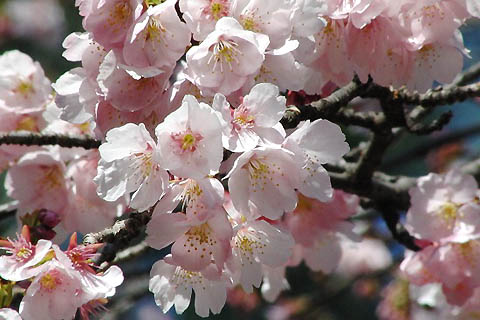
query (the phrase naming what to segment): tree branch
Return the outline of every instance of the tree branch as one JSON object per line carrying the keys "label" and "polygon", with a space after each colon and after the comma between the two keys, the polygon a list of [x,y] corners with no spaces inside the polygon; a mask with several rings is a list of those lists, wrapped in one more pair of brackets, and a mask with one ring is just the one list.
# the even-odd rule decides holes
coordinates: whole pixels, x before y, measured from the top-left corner
{"label": "tree branch", "polygon": [[314,102],[309,105],[294,107],[288,107],[281,122],[285,129],[291,128],[295,128],[301,121],[305,120],[328,119],[336,114],[338,110],[360,94],[370,83],[362,84],[356,76],[350,83],[334,92],[327,97]]}
{"label": "tree branch", "polygon": [[100,256],[95,261],[98,266],[105,261],[109,262],[115,259],[118,251],[129,246],[132,240],[138,237],[144,230],[146,225],[149,221],[153,212],[153,207],[150,210],[139,213],[137,212],[131,213],[129,218],[115,222],[113,226],[105,229],[102,231],[85,235],[83,242],[85,244],[106,243],[105,247],[102,247]]}
{"label": "tree branch", "polygon": [[399,90],[396,98],[407,104],[414,105],[421,105],[425,107],[433,107],[450,104],[463,101],[469,98],[480,97],[480,81],[466,86],[448,86],[444,88],[439,88],[432,90],[430,90],[423,94],[416,93],[409,93],[404,90]]}
{"label": "tree branch", "polygon": [[22,132],[11,132],[13,133],[4,134],[0,135],[0,145],[3,144],[12,145],[10,144],[19,145],[34,146],[53,145],[57,145],[68,148],[79,147],[86,149],[96,149],[101,145],[101,141],[100,141],[88,136],[73,137],[73,136],[49,134],[32,133],[30,132],[26,133]]}

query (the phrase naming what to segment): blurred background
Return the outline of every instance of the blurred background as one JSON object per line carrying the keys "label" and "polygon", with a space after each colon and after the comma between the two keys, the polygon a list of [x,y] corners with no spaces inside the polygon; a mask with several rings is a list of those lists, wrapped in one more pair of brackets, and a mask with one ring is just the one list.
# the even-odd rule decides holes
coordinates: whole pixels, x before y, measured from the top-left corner
{"label": "blurred background", "polygon": [[[352,252],[347,251],[337,272],[327,276],[311,271],[303,265],[287,270],[287,277],[292,289],[283,293],[275,304],[269,304],[264,301],[258,291],[248,295],[240,289],[234,289],[229,292],[227,303],[221,315],[210,317],[214,319],[326,319],[377,319],[376,310],[383,288],[394,278],[398,264],[403,257],[403,248],[390,240],[390,234],[383,221],[376,212],[364,212],[355,218],[357,229],[368,239],[382,239],[383,241],[367,241]],[[73,0],[0,0],[0,54],[8,50],[17,49],[28,54],[42,65],[46,74],[52,82],[69,69],[79,66],[62,58],[62,40],[71,32],[82,31],[81,20]],[[431,118],[447,110],[453,110],[454,118],[445,129],[429,136],[414,136],[407,134],[400,137],[388,151],[382,169],[389,173],[419,176],[432,172],[440,172],[453,163],[467,161],[479,157],[480,143],[480,104],[472,100],[457,105],[438,108]],[[127,278],[108,305],[109,313],[98,315],[102,319],[197,319],[192,303],[184,315],[177,316],[173,309],[165,316],[155,304],[152,295],[148,290],[148,275],[152,264],[168,252],[146,249],[141,255],[130,261],[120,264]],[[465,69],[480,60],[480,24],[476,21],[470,21],[462,29],[465,46],[471,50],[471,59],[465,58]],[[15,218],[0,218],[0,236],[14,235],[16,231]],[[366,138],[366,132],[348,127],[347,132],[350,145],[354,147]],[[0,189],[0,204],[6,201],[4,189]],[[0,175],[2,187],[5,173]]]}

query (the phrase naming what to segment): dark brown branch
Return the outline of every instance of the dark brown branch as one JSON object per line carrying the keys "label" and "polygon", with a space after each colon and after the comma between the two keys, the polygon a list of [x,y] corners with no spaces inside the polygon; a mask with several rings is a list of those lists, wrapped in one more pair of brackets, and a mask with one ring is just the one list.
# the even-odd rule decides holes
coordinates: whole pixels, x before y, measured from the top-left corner
{"label": "dark brown branch", "polygon": [[328,119],[336,114],[338,110],[360,94],[369,85],[361,83],[359,79],[356,76],[350,83],[334,92],[327,97],[314,102],[308,105],[287,108],[285,113],[281,122],[285,129],[294,128],[302,121],[308,119],[312,121],[318,119]]}
{"label": "dark brown branch", "polygon": [[480,97],[480,82],[464,86],[449,86],[445,88],[440,88],[428,91],[424,94],[414,93],[409,93],[404,90],[399,90],[397,93],[398,99],[407,104],[414,105],[421,105],[425,107],[436,107],[436,106],[452,104],[457,102],[461,102],[469,98]]}
{"label": "dark brown branch", "polygon": [[378,209],[381,213],[384,220],[394,239],[401,244],[407,248],[413,251],[417,251],[421,249],[415,244],[415,238],[408,233],[400,222],[400,216],[399,212],[395,208],[395,207],[388,203],[383,203],[378,206]]}
{"label": "dark brown branch", "polygon": [[86,149],[95,149],[99,147],[102,142],[89,136],[77,137],[63,135],[47,134],[34,133],[12,132],[13,133],[4,134],[0,135],[0,144],[8,144],[32,146],[55,145],[68,148],[79,147]]}
{"label": "dark brown branch", "polygon": [[98,265],[105,261],[109,262],[115,258],[118,251],[128,247],[133,239],[137,238],[145,229],[146,224],[150,221],[153,209],[139,213],[137,212],[131,213],[129,218],[122,220],[116,222],[113,226],[96,233],[90,233],[85,236],[83,242],[84,244],[107,243],[101,250],[101,254],[95,262]]}

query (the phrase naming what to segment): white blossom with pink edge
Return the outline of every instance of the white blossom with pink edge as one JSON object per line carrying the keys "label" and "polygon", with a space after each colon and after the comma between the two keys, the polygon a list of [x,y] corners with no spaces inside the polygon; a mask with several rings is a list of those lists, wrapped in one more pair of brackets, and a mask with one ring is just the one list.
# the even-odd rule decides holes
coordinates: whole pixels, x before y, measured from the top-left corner
{"label": "white blossom with pink edge", "polygon": [[31,57],[17,50],[12,50],[0,55],[0,102],[3,107],[15,113],[32,113],[44,110],[47,103],[52,99],[51,92],[50,81],[46,78],[43,70],[39,63],[32,60]]}
{"label": "white blossom with pink edge", "polygon": [[260,287],[261,282],[265,275],[263,266],[274,268],[281,267],[285,265],[291,255],[294,244],[294,240],[288,231],[280,229],[264,220],[252,220],[243,215],[235,209],[230,202],[226,202],[225,207],[229,215],[230,221],[233,226],[234,235],[231,241],[232,253],[231,259],[227,263],[232,275],[234,282],[240,284],[247,293],[253,292],[253,287]]}
{"label": "white blossom with pink edge", "polygon": [[216,93],[220,93],[228,95],[241,88],[246,82],[248,77],[256,73],[260,68],[265,58],[264,54],[270,42],[268,36],[243,29],[239,22],[233,18],[225,17],[218,21],[213,32],[198,46],[192,47],[187,53],[187,68],[186,72],[188,79],[196,85],[201,91],[203,95],[212,96]]}
{"label": "white blossom with pink edge", "polygon": [[475,289],[480,286],[480,242],[477,240],[471,240],[464,243],[449,243],[442,245],[430,245],[418,252],[408,254],[405,259],[400,265],[400,269],[405,277],[412,283],[418,285],[422,285],[428,283],[440,283],[444,294],[449,304],[461,306],[473,295]]}
{"label": "white blossom with pink edge", "polygon": [[58,147],[52,147],[48,149],[44,149],[27,153],[20,158],[16,164],[9,169],[6,177],[5,184],[8,196],[19,201],[19,207],[26,210],[39,209],[48,209],[62,215],[68,204],[68,182],[65,177],[66,168]]}
{"label": "white blossom with pink edge", "polygon": [[189,178],[200,179],[213,172],[218,171],[223,155],[221,132],[222,128],[216,112],[208,105],[203,103],[199,103],[194,96],[186,95],[183,100],[182,105],[176,110],[167,116],[164,121],[156,127],[155,132],[158,138],[158,146],[159,160],[162,167],[170,171],[173,175],[184,178]]}
{"label": "white blossom with pink edge", "polygon": [[417,186],[410,189],[409,192],[411,199],[411,206],[407,213],[407,218],[405,226],[410,233],[417,238],[434,242],[444,243],[451,242],[466,242],[472,239],[476,239],[480,238],[480,206],[477,199],[478,190],[478,186],[473,176],[462,174],[458,169],[454,169],[442,175],[432,173],[417,180]]}
{"label": "white blossom with pink edge", "polygon": [[[114,107],[120,111],[125,111],[132,112],[142,110],[154,104],[168,84],[168,80],[173,70],[173,65],[170,69],[160,70],[155,69],[148,77],[142,77],[146,71],[145,68],[138,68],[127,66],[122,64],[119,56],[111,50],[105,57],[100,66],[97,78],[98,85],[101,91],[101,95]],[[151,67],[147,70],[152,71]]]}
{"label": "white blossom with pink edge", "polygon": [[218,211],[215,215],[205,222],[200,224],[189,221],[185,214],[179,212],[166,214],[155,210],[151,219],[147,225],[147,236],[146,240],[148,245],[156,249],[161,249],[174,242],[171,250],[172,254],[172,261],[176,264],[191,271],[201,271],[213,263],[221,270],[225,261],[230,256],[230,240],[232,236],[232,228],[228,220],[224,211]]}
{"label": "white blossom with pink edge", "polygon": [[233,9],[232,17],[238,20],[245,30],[266,34],[270,38],[269,50],[277,49],[285,45],[287,40],[291,37],[292,27],[291,13],[293,9],[294,2],[287,0],[236,0]]}
{"label": "white blossom with pink edge", "polygon": [[193,38],[198,41],[204,40],[215,28],[216,22],[223,17],[227,16],[231,16],[232,12],[231,11],[234,4],[234,0],[180,0],[179,3],[180,9],[183,13],[183,17],[188,27],[193,34]]}
{"label": "white blossom with pink edge", "polygon": [[170,187],[165,194],[156,205],[155,210],[160,213],[171,213],[181,202],[188,220],[194,222],[203,223],[218,212],[222,207],[224,196],[224,188],[220,181],[216,178],[206,177],[206,178],[194,180],[193,179],[175,180],[170,181]]}
{"label": "white blossom with pink edge", "polygon": [[91,32],[95,41],[99,43],[108,50],[121,47],[126,37],[129,28],[141,14],[143,10],[143,0],[113,0],[109,1],[99,0],[92,0],[83,2],[83,8],[85,9],[89,3],[89,10],[86,10],[80,10],[80,14],[84,15],[83,26],[87,31]]}
{"label": "white blossom with pink edge", "polygon": [[67,232],[80,232],[84,234],[91,232],[98,232],[114,223],[115,218],[119,217],[126,211],[128,200],[128,193],[115,201],[106,201],[99,197],[96,191],[97,186],[94,182],[94,178],[97,173],[97,165],[101,155],[95,150],[90,152],[80,159],[70,162],[66,174],[72,183],[70,190],[69,206],[62,220],[62,225]]}
{"label": "white blossom with pink edge", "polygon": [[232,169],[227,175],[230,194],[234,207],[244,215],[255,214],[261,215],[273,220],[278,219],[282,216],[284,212],[293,211],[297,203],[297,196],[295,190],[300,184],[299,167],[302,165],[295,162],[297,160],[292,152],[279,146],[259,147],[244,153],[236,160]]}
{"label": "white blossom with pink edge", "polygon": [[222,139],[223,145],[226,149],[235,152],[242,152],[252,150],[260,143],[281,143],[285,136],[285,131],[279,122],[284,114],[286,107],[285,105],[286,101],[285,97],[279,95],[279,91],[277,86],[267,83],[256,84],[251,90],[249,94],[243,97],[243,101],[237,108],[232,109],[222,94],[216,94],[212,106],[221,115],[220,119],[223,125]]}
{"label": "white blossom with pink edge", "polygon": [[53,247],[56,259],[65,265],[71,264],[75,270],[83,285],[82,290],[88,294],[89,300],[83,303],[85,303],[91,300],[106,298],[114,295],[117,287],[122,284],[124,278],[122,270],[117,266],[113,265],[103,272],[97,273],[94,269],[95,267],[92,261],[96,254],[96,252],[100,245],[77,245],[77,236],[75,232],[71,237],[69,245],[65,252],[61,251],[59,247],[55,245]]}
{"label": "white blossom with pink edge", "polygon": [[331,163],[340,160],[349,150],[349,145],[345,140],[345,136],[342,132],[339,126],[327,120],[318,119],[312,122],[308,120],[302,124],[289,136],[284,140],[283,147],[289,150],[295,154],[295,163],[299,168],[300,180],[298,190],[306,196],[321,201],[328,201],[333,196],[333,191],[327,171],[322,166],[322,164]]}
{"label": "white blossom with pink edge", "polygon": [[98,172],[94,180],[97,185],[97,192],[102,199],[109,201],[115,201],[126,194],[134,192],[129,206],[142,211],[148,209],[158,201],[168,187],[168,174],[159,164],[159,158],[157,146],[146,129],[144,124],[137,125],[129,123],[124,126],[112,129],[106,133],[106,142],[99,147],[101,159],[98,165]]}
{"label": "white blossom with pink edge", "polygon": [[78,308],[90,300],[91,296],[83,290],[83,285],[80,279],[70,263],[63,263],[56,259],[53,259],[42,265],[42,272],[36,276],[28,288],[24,297],[20,305],[20,314],[24,320],[50,320],[73,319]]}
{"label": "white blossom with pink edge", "polygon": [[150,274],[149,290],[153,292],[156,304],[161,307],[165,314],[173,305],[178,315],[183,313],[190,303],[192,288],[195,293],[195,312],[202,317],[208,317],[211,310],[213,314],[219,314],[226,301],[226,289],[229,284],[228,280],[216,270],[211,270],[207,269],[201,272],[191,271],[174,264],[170,261],[171,256],[167,256],[164,260],[157,261],[152,267]]}
{"label": "white blossom with pink edge", "polygon": [[165,69],[169,70],[184,53],[186,48],[190,42],[191,34],[185,23],[181,22],[175,10],[175,6],[176,0],[169,0],[158,5],[149,7],[130,29],[123,50],[123,58],[126,64],[138,68],[147,68],[152,67],[161,71]]}
{"label": "white blossom with pink edge", "polygon": [[21,281],[35,276],[43,270],[36,267],[43,259],[50,249],[52,245],[51,241],[40,239],[35,246],[30,241],[30,235],[28,227],[24,227],[22,230],[22,234],[17,234],[17,240],[13,240],[9,239],[5,240],[0,240],[0,248],[6,251],[7,255],[0,256],[0,277],[6,280],[13,281]]}

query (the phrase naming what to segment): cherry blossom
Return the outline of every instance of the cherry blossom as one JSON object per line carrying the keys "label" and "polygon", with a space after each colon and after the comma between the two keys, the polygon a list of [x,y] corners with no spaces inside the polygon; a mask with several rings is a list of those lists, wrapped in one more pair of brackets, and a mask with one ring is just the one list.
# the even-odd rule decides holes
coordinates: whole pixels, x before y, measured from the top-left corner
{"label": "cherry blossom", "polygon": [[285,97],[279,97],[279,92],[277,87],[271,84],[263,83],[255,86],[251,89],[250,93],[243,98],[243,103],[232,110],[225,97],[220,94],[216,94],[212,107],[222,114],[221,120],[224,124],[222,135],[223,146],[227,149],[236,152],[240,152],[252,150],[261,142],[268,142],[272,140],[280,144],[285,136],[284,131],[279,122],[282,117],[285,110]]}
{"label": "cherry blossom", "polygon": [[232,240],[232,257],[229,263],[231,269],[233,273],[233,277],[242,287],[248,293],[252,292],[253,287],[259,287],[264,275],[263,265],[273,268],[280,267],[286,263],[291,254],[294,243],[293,239],[289,233],[279,229],[265,221],[261,220],[240,222],[235,220],[234,229],[234,236]]}
{"label": "cherry blossom", "polygon": [[65,172],[66,168],[57,149],[53,147],[49,150],[40,150],[27,153],[18,160],[17,164],[9,169],[6,179],[5,186],[10,197],[19,201],[19,207],[26,209],[48,209],[58,213],[63,213],[68,204],[68,184],[65,178]]}
{"label": "cherry blossom", "polygon": [[174,242],[171,250],[173,262],[191,271],[200,271],[205,268],[213,262],[220,270],[228,257],[230,249],[230,240],[232,236],[232,228],[225,215],[224,212],[219,212],[205,222],[201,224],[189,221],[185,214],[179,212],[175,213],[167,214],[155,210],[151,220],[147,226],[147,242],[152,248],[161,249]]}
{"label": "cherry blossom", "polygon": [[22,234],[17,235],[17,240],[14,241],[10,239],[0,241],[1,248],[11,255],[0,256],[0,276],[4,279],[12,281],[21,281],[37,275],[41,270],[36,267],[46,256],[52,245],[51,241],[41,239],[35,244],[30,243],[30,233],[28,227],[24,226],[22,229]]}
{"label": "cherry blossom", "polygon": [[213,95],[213,93],[220,93],[228,95],[242,87],[250,76],[259,70],[265,58],[265,51],[270,42],[268,36],[243,29],[239,22],[233,18],[225,17],[218,21],[213,32],[209,34],[205,40],[198,46],[192,47],[187,53],[187,62],[188,66],[186,72],[190,80],[197,86],[198,86],[204,95]]}
{"label": "cherry blossom", "polygon": [[194,96],[186,95],[183,100],[181,107],[176,110],[167,116],[164,121],[156,127],[155,132],[158,138],[159,160],[163,168],[167,169],[174,175],[185,178],[202,178],[214,171],[218,171],[223,155],[221,137],[221,125],[215,111],[209,106],[203,103],[198,103]]}
{"label": "cherry blossom", "polygon": [[37,111],[43,111],[47,103],[50,99],[51,90],[50,85],[50,81],[46,78],[43,70],[38,62],[34,62],[29,56],[17,50],[6,52],[0,56],[0,100],[2,107],[17,113],[31,113]]}
{"label": "cherry blossom", "polygon": [[123,57],[127,65],[142,68],[154,67],[159,69],[158,73],[169,69],[184,53],[187,46],[190,42],[190,32],[185,24],[181,22],[175,11],[175,0],[169,0],[159,5],[149,7],[130,29],[127,39],[123,48]]}
{"label": "cherry blossom", "polygon": [[197,272],[188,270],[174,264],[167,262],[169,255],[163,260],[157,261],[152,267],[150,274],[149,290],[153,292],[156,304],[160,306],[165,314],[173,305],[178,314],[183,313],[190,303],[192,288],[195,293],[195,312],[202,317],[208,317],[210,311],[214,314],[219,314],[224,305],[226,300],[226,289],[228,284],[222,276],[216,275],[216,271],[205,270],[204,272]]}
{"label": "cherry blossom", "polygon": [[83,25],[86,30],[92,33],[95,40],[108,50],[112,48],[121,46],[127,34],[128,29],[141,14],[143,9],[141,0],[119,0],[109,1],[93,0],[91,1],[84,1],[81,5],[85,9],[88,7],[88,11],[80,9],[80,14],[84,16]]}
{"label": "cherry blossom", "polygon": [[[295,164],[300,166],[299,174],[300,181],[298,190],[307,197],[314,198],[320,201],[327,201],[332,197],[333,191],[331,187],[328,175],[322,164],[334,162],[340,160],[343,155],[349,151],[348,143],[345,142],[345,137],[341,130],[337,125],[326,120],[319,119],[312,122],[306,121],[284,141],[283,146],[295,154]],[[323,137],[319,140],[315,137]]]}
{"label": "cherry blossom", "polygon": [[202,179],[195,180],[191,179],[177,180],[170,181],[170,188],[157,204],[155,210],[161,213],[171,213],[181,203],[188,220],[201,223],[204,222],[214,215],[223,210],[221,208],[223,203],[224,189],[220,181],[214,178],[207,177]]}
{"label": "cherry blossom", "polygon": [[106,139],[106,143],[102,144],[99,149],[101,159],[98,166],[98,174],[94,179],[98,186],[97,191],[100,197],[108,201],[115,201],[126,194],[131,192],[135,192],[131,198],[130,206],[139,210],[146,210],[158,201],[163,194],[168,185],[168,174],[159,165],[159,156],[156,144],[143,124],[137,125],[130,123],[121,127],[110,130],[107,134]]}
{"label": "cherry blossom", "polygon": [[249,0],[237,0],[235,3],[233,14],[232,16],[238,20],[245,30],[249,30],[254,32],[266,34],[270,40],[269,49],[274,49],[282,47],[289,38],[292,31],[292,21],[290,18],[294,2],[285,0],[273,1]]}
{"label": "cherry blossom", "polygon": [[457,170],[452,170],[443,175],[440,175],[432,173],[424,177],[419,178],[416,186],[409,191],[411,198],[411,206],[407,214],[407,220],[406,227],[415,237],[436,242],[465,242],[471,239],[476,239],[480,236],[478,228],[479,222],[478,217],[480,213],[480,207],[477,203],[477,196],[478,186],[475,180],[472,176],[462,174]]}
{"label": "cherry blossom", "polygon": [[283,148],[279,147],[270,146],[268,147],[259,147],[243,153],[239,158],[237,158],[232,169],[227,176],[231,199],[236,209],[244,214],[257,214],[262,215],[270,219],[278,219],[286,212],[294,210],[297,203],[297,196],[294,189],[299,186],[300,182],[298,172],[291,169],[298,167],[293,153]]}
{"label": "cherry blossom", "polygon": [[179,3],[184,18],[188,27],[193,34],[194,39],[198,41],[204,40],[207,36],[210,33],[215,29],[215,25],[217,21],[226,16],[231,16],[231,12],[234,1],[226,0],[180,0]]}

